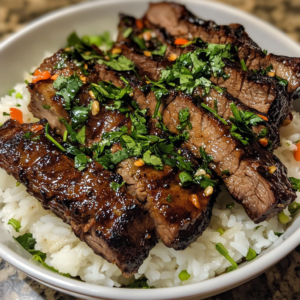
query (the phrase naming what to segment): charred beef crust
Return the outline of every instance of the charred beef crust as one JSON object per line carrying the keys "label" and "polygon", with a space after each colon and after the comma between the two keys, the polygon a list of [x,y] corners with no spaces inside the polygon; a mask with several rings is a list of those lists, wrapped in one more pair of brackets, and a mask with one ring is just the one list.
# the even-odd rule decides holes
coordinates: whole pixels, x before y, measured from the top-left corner
{"label": "charred beef crust", "polygon": [[[147,257],[150,250],[156,243],[153,223],[147,214],[143,213],[140,203],[122,187],[117,193],[110,188],[110,182],[119,180],[119,176],[105,170],[98,164],[93,162],[82,172],[75,169],[73,160],[57,149],[44,135],[44,128],[31,137],[39,135],[40,139],[36,141],[22,138],[24,134],[29,132],[34,124],[19,124],[18,122],[9,120],[0,129],[0,167],[4,169],[27,187],[27,191],[39,200],[45,209],[49,209],[71,226],[76,235],[85,242],[98,254],[102,256],[110,262],[115,263],[122,271],[125,276],[129,276],[137,271],[143,261]],[[45,125],[45,119],[37,124]]]}
{"label": "charred beef crust", "polygon": [[164,2],[159,3],[151,3],[148,10],[145,14],[144,21],[147,27],[151,28],[151,23],[162,28],[164,32],[169,32],[173,36],[173,40],[169,35],[168,40],[174,42],[174,37],[190,39],[200,37],[203,41],[211,43],[222,44],[230,43],[238,47],[238,55],[240,60],[244,60],[249,70],[258,70],[267,68],[269,65],[273,65],[276,75],[289,81],[287,89],[289,93],[293,93],[293,99],[299,98],[300,92],[298,88],[300,85],[300,59],[296,57],[289,57],[277,55],[271,53],[267,55],[261,49],[248,35],[245,31],[243,26],[239,24],[219,25],[212,21],[205,21],[195,16],[182,5],[176,3]]}
{"label": "charred beef crust", "polygon": [[[274,128],[279,128],[285,118],[286,119],[292,108],[293,95],[289,95],[285,87],[281,85],[274,78],[260,75],[254,75],[253,73],[244,71],[234,62],[227,59],[223,59],[225,65],[224,69],[225,73],[230,75],[230,78],[226,80],[212,76],[211,81],[221,87],[225,87],[229,93],[251,109],[255,110],[267,117]],[[149,58],[136,52],[136,46],[129,39],[125,39],[119,34],[118,42],[123,54],[134,62],[140,75],[146,76],[152,80],[158,81],[160,77],[160,70],[172,64],[167,59],[170,53],[174,53],[179,56],[183,53],[190,52],[196,48],[192,45],[184,48],[168,44],[161,36],[160,41],[168,46],[164,59]],[[157,31],[161,27],[152,24],[150,27]],[[127,26],[121,18],[119,28]],[[274,146],[277,146],[276,142],[279,138],[274,139]],[[148,19],[146,24],[151,24]]]}
{"label": "charred beef crust", "polygon": [[[190,121],[193,127],[189,132],[191,137],[185,144],[196,156],[200,146],[206,147],[207,154],[212,155],[214,160],[210,165],[211,169],[215,171],[217,175],[222,178],[230,193],[237,201],[243,205],[249,217],[257,223],[271,217],[294,200],[296,196],[287,177],[286,169],[278,159],[270,152],[260,147],[256,144],[250,147],[244,147],[231,137],[228,129],[210,114],[201,107],[199,101],[192,97],[173,91],[170,95],[163,99],[160,109],[165,126],[173,133],[178,134],[177,125],[179,125],[178,114],[180,109],[188,107],[190,112]],[[101,65],[96,65],[95,68],[99,72],[101,79],[114,81],[122,75],[129,81],[133,89],[133,97],[137,102],[141,109],[148,108],[149,114],[153,114],[156,104],[156,99],[154,93],[147,90],[143,94],[141,91],[142,82],[133,75],[128,74],[127,76],[111,70]],[[267,174],[269,166],[276,166],[277,170],[274,174]],[[229,177],[221,175],[224,169],[228,169],[231,172]]]}

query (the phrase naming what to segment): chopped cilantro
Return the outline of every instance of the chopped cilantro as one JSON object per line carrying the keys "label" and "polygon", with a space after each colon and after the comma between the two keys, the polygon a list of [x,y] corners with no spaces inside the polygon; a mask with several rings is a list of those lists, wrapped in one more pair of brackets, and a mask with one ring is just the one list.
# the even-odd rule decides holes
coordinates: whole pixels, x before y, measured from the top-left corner
{"label": "chopped cilantro", "polygon": [[160,56],[164,56],[166,51],[167,47],[166,45],[161,45],[160,47],[159,45],[159,49],[152,51],[151,54],[154,55]]}
{"label": "chopped cilantro", "polygon": [[88,118],[88,114],[90,110],[90,107],[78,106],[74,106],[71,111],[71,125],[74,130],[75,130],[81,127],[85,122]]}
{"label": "chopped cilantro", "polygon": [[56,80],[53,83],[54,88],[58,90],[58,92],[56,92],[56,95],[59,95],[63,97],[65,101],[64,106],[66,110],[70,110],[71,108],[71,103],[74,99],[81,86],[83,85],[83,82],[82,82],[77,74],[73,74],[72,76],[66,77],[62,75],[58,76]]}
{"label": "chopped cilantro", "polygon": [[145,42],[146,41],[142,38],[137,37],[139,36],[131,35],[131,37],[132,41],[138,45],[141,50],[146,50],[147,48]]}
{"label": "chopped cilantro", "polygon": [[107,61],[103,59],[99,59],[98,62],[99,64],[103,64],[117,71],[133,71],[135,68],[135,66],[133,62],[122,55],[121,55],[116,58],[112,58],[108,61]]}
{"label": "chopped cilantro", "polygon": [[19,230],[21,227],[21,225],[19,221],[13,218],[9,219],[9,220],[7,224],[12,226],[16,232],[19,232]]}
{"label": "chopped cilantro", "polygon": [[293,177],[289,177],[290,183],[291,181],[292,186],[295,191],[299,191],[300,193],[300,179],[298,179]]}
{"label": "chopped cilantro", "polygon": [[10,116],[10,114],[5,112],[3,112],[3,116]]}
{"label": "chopped cilantro", "polygon": [[25,133],[22,138],[25,139],[31,139],[31,137],[33,134],[33,132],[29,131]]}
{"label": "chopped cilantro", "polygon": [[42,107],[45,109],[50,109],[52,107],[49,105],[43,105]]}
{"label": "chopped cilantro", "polygon": [[166,198],[167,202],[171,203],[172,201],[172,197],[170,193]]}
{"label": "chopped cilantro", "polygon": [[135,288],[141,289],[139,288],[146,289],[150,289],[149,285],[147,283],[147,279],[146,277],[142,277],[138,279],[135,279],[133,283],[131,283],[125,287],[130,288],[136,289]]}
{"label": "chopped cilantro", "polygon": [[300,208],[300,204],[296,202],[293,203],[288,206],[288,209],[291,215],[294,215]]}
{"label": "chopped cilantro", "polygon": [[230,131],[232,136],[237,139],[244,145],[248,145],[249,141],[253,140],[256,136],[256,135],[249,126],[249,125],[256,126],[258,123],[263,122],[263,119],[257,115],[252,112],[248,111],[238,110],[235,104],[231,102],[230,107],[232,111],[233,115],[234,116],[229,118],[232,123],[232,125]]}
{"label": "chopped cilantro", "polygon": [[76,136],[77,141],[81,144],[84,144],[85,142],[85,126],[83,126],[80,130]]}
{"label": "chopped cilantro", "polygon": [[124,181],[120,184],[114,181],[113,180],[110,184],[111,189],[115,190],[113,191],[118,191],[126,182]]}
{"label": "chopped cilantro", "polygon": [[226,209],[232,209],[234,206],[234,202],[233,202],[226,204]]}
{"label": "chopped cilantro", "polygon": [[279,237],[284,234],[283,233],[282,231],[282,233],[278,232],[274,232],[275,235]]}
{"label": "chopped cilantro", "polygon": [[284,86],[286,86],[288,83],[288,81],[276,75],[276,79],[280,82],[278,83]]}
{"label": "chopped cilantro", "polygon": [[224,234],[224,230],[221,228],[220,228],[216,231],[220,233],[220,235],[223,235]]}
{"label": "chopped cilantro", "polygon": [[178,116],[180,123],[181,124],[177,126],[177,130],[181,131],[185,129],[188,125],[189,129],[192,129],[192,126],[190,122],[189,121],[190,114],[189,112],[189,108],[184,108],[179,111],[179,115]]}

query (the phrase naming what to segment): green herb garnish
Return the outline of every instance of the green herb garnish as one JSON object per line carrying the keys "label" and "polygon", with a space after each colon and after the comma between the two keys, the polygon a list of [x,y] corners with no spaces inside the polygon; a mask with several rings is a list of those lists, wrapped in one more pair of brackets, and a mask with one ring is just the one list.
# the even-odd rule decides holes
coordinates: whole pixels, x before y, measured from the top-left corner
{"label": "green herb garnish", "polygon": [[232,209],[234,206],[234,202],[233,202],[226,204],[226,209]]}
{"label": "green herb garnish", "polygon": [[13,218],[9,219],[9,220],[7,224],[12,226],[16,232],[19,232],[19,230],[21,227],[21,225],[19,221]]}
{"label": "green herb garnish", "polygon": [[189,279],[190,278],[190,274],[185,270],[182,270],[179,274],[178,276],[181,281],[185,281]]}
{"label": "green herb garnish", "polygon": [[249,249],[246,256],[246,260],[249,261],[250,261],[256,258],[257,256],[256,252],[251,248],[249,248]]}
{"label": "green herb garnish", "polygon": [[203,103],[201,103],[201,106],[213,114],[214,116],[215,117],[225,125],[228,125],[227,121],[225,120],[217,114],[217,111],[212,109],[205,104]]}
{"label": "green herb garnish", "polygon": [[292,187],[295,191],[299,191],[300,193],[300,179],[295,178],[293,177],[289,177],[289,179],[292,185]]}
{"label": "green herb garnish", "polygon": [[236,262],[232,259],[227,250],[222,243],[217,243],[215,246],[216,250],[229,261],[232,265],[231,267],[227,268],[226,272],[229,272],[238,268],[238,266]]}
{"label": "green herb garnish", "polygon": [[110,184],[111,189],[115,190],[113,191],[118,191],[126,182],[124,181],[120,184],[114,181],[113,180]]}

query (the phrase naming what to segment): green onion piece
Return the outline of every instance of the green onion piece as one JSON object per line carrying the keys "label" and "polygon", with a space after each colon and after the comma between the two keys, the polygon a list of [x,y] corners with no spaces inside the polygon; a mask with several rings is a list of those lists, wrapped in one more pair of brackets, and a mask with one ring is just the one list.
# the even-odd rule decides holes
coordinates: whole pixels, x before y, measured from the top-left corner
{"label": "green onion piece", "polygon": [[291,220],[282,210],[278,215],[278,219],[280,223],[285,224],[289,223]]}
{"label": "green onion piece", "polygon": [[12,97],[12,94],[16,92],[15,89],[10,89],[8,93],[10,97],[11,95]]}
{"label": "green onion piece", "polygon": [[16,107],[21,107],[21,105],[19,104],[17,104]]}
{"label": "green onion piece", "polygon": [[241,66],[243,71],[248,71],[247,67],[246,66],[245,62],[242,58],[242,60],[240,60]]}
{"label": "green onion piece", "polygon": [[45,133],[48,134],[49,132],[49,124],[48,122],[45,126]]}
{"label": "green onion piece", "polygon": [[127,28],[123,33],[123,37],[125,38],[129,37],[130,33],[131,34],[133,30],[132,28]]}
{"label": "green onion piece", "polygon": [[16,183],[16,187],[20,186],[21,184],[21,183],[17,181]]}
{"label": "green onion piece", "polygon": [[221,228],[220,228],[216,231],[220,233],[220,235],[223,235],[224,234],[224,230]]}
{"label": "green onion piece", "polygon": [[63,136],[63,141],[66,142],[67,140],[68,132],[69,131],[65,130]]}
{"label": "green onion piece", "polygon": [[49,105],[43,105],[41,106],[45,109],[50,109],[52,107]]}
{"label": "green onion piece", "polygon": [[17,93],[15,96],[16,99],[23,99],[23,95],[21,93]]}
{"label": "green onion piece", "polygon": [[5,112],[3,112],[3,116],[10,116],[10,114]]}
{"label": "green onion piece", "polygon": [[201,106],[206,109],[213,114],[214,114],[215,117],[219,120],[225,125],[229,125],[228,124],[223,118],[218,115],[216,111],[207,106],[206,104],[202,103],[201,102]]}
{"label": "green onion piece", "polygon": [[29,83],[29,81],[28,80],[23,81],[26,82],[24,83],[28,85]]}
{"label": "green onion piece", "polygon": [[241,118],[239,110],[238,110],[236,105],[233,103],[232,104],[231,102],[230,107],[235,118],[236,120],[237,118],[237,120],[242,122],[242,118]]}
{"label": "green onion piece", "polygon": [[232,209],[234,206],[234,202],[233,202],[226,204],[226,209]]}
{"label": "green onion piece", "polygon": [[182,270],[179,274],[178,276],[181,281],[185,281],[189,279],[190,278],[190,274],[185,270]]}
{"label": "green onion piece", "polygon": [[238,268],[238,266],[237,264],[232,258],[229,254],[227,250],[222,243],[217,243],[215,246],[217,251],[229,261],[232,265],[232,267],[229,267],[227,271],[228,272],[229,272]]}
{"label": "green onion piece", "polygon": [[47,133],[45,135],[47,139],[51,141],[53,144],[57,146],[57,149],[58,147],[61,151],[65,152],[67,150],[59,144],[54,138]]}
{"label": "green onion piece", "polygon": [[255,251],[251,248],[250,247],[246,256],[246,260],[249,261],[250,261],[257,257],[257,255]]}
{"label": "green onion piece", "polygon": [[13,218],[9,219],[9,220],[7,224],[10,225],[12,225],[16,232],[19,232],[19,230],[21,227],[21,226],[20,222]]}

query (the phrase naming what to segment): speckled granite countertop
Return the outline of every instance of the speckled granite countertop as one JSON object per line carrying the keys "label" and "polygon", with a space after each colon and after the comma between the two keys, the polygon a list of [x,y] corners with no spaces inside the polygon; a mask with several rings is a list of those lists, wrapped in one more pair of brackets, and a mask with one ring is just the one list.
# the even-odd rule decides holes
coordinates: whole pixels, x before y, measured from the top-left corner
{"label": "speckled granite countertop", "polygon": [[[206,300],[238,300],[242,299],[253,300],[293,300],[300,299],[300,246],[289,255],[277,264],[258,277],[247,283],[239,287],[214,297]],[[300,42],[300,0],[220,0],[219,2],[226,3],[253,14],[273,24],[285,32],[296,41]],[[84,1],[82,0],[0,0],[0,40],[4,39],[12,33],[23,27],[30,21],[40,16],[56,9]],[[58,292],[34,281],[10,265],[0,258],[0,300],[39,300],[43,299],[50,300],[56,300],[60,299],[69,300],[75,300],[76,298]]]}

